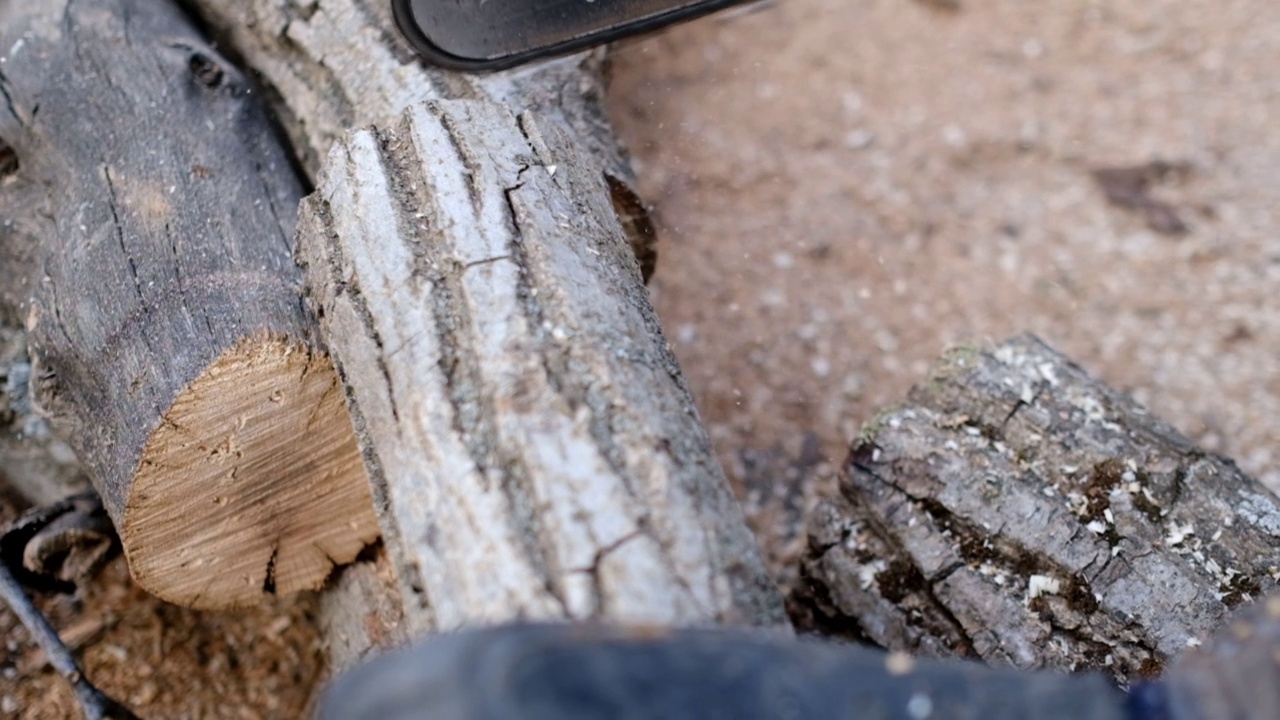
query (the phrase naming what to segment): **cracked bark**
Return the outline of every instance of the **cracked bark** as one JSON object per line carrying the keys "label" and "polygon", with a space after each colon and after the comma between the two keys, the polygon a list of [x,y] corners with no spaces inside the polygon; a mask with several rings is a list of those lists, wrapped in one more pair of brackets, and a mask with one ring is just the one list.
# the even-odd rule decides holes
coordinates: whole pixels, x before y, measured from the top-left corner
{"label": "cracked bark", "polygon": [[348,563],[379,533],[354,433],[342,406],[336,373],[313,343],[314,322],[301,302],[301,273],[291,259],[293,215],[304,189],[249,80],[204,42],[185,16],[166,0],[64,1],[0,4],[0,60],[3,64],[0,145],[11,158],[0,173],[0,391],[5,402],[4,475],[28,495],[45,501],[77,484],[76,457],[81,460],[121,536],[133,575],[143,587],[173,602],[209,607],[254,603],[267,585],[281,593],[320,586],[332,572],[331,557]]}
{"label": "cracked bark", "polygon": [[790,599],[792,611],[810,629],[866,639],[886,647],[937,656],[960,654],[1010,666],[1105,670],[1124,683],[1156,673],[1170,657],[1207,636],[1238,605],[1273,589],[1280,574],[1280,502],[1226,459],[1207,454],[1125,396],[1106,387],[1035,338],[1023,335],[990,350],[960,349],[949,353],[906,403],[883,413],[853,446],[838,497],[824,501],[813,515],[801,586]]}
{"label": "cracked bark", "polygon": [[[310,295],[344,381],[373,479],[386,546],[387,574],[377,579],[367,567],[343,572],[394,586],[396,627],[377,626],[384,639],[519,618],[590,619],[687,625],[717,623],[784,624],[780,600],[718,466],[642,284],[639,268],[611,207],[608,184],[560,123],[483,100],[452,100],[413,106],[391,124],[350,134],[336,145],[300,214],[299,249]],[[339,644],[338,665],[369,648],[370,620],[349,611],[367,601],[342,588],[328,597],[345,619],[329,631]]]}
{"label": "cracked bark", "polygon": [[[304,213],[304,256],[315,276],[324,267],[365,268],[335,276],[311,298],[325,313],[326,338],[338,358],[381,510],[385,542],[373,562],[344,570],[323,602],[333,658],[339,666],[371,648],[437,628],[527,615],[782,623],[779,602],[739,516],[638,278],[653,269],[653,231],[626,159],[602,112],[605,56],[603,50],[499,74],[469,75],[439,70],[419,61],[394,28],[389,3],[373,0],[321,0],[304,4],[263,0],[186,0],[220,42],[259,72],[307,173],[322,186]],[[403,141],[408,119],[427,101],[471,101],[508,119],[478,128],[449,127],[429,164],[384,148]],[[556,200],[563,218],[534,213],[549,173],[530,148],[533,141],[510,136],[511,117],[529,110],[572,137],[571,163],[554,173],[558,184],[571,176],[586,195]],[[598,512],[592,507],[554,527],[573,497],[542,498],[549,487],[565,494],[574,488],[603,492],[601,515],[624,518],[623,531],[653,518],[636,540],[603,555],[608,593],[591,592],[580,568],[618,535],[584,536],[581,547],[559,547]],[[494,237],[513,232],[519,218],[529,235],[600,252],[573,273],[558,267],[536,276],[525,269],[543,267],[517,242],[505,250],[470,255]],[[532,431],[549,445],[589,453],[565,465],[597,478],[567,477],[532,449]],[[541,307],[591,318],[577,335],[551,340],[542,325],[561,316],[538,314]],[[478,277],[500,277],[521,302],[487,306],[477,299]],[[479,181],[461,186],[441,211],[438,186],[450,172],[473,172]],[[508,385],[507,378],[539,379],[538,393]],[[614,245],[620,225],[635,257],[627,259]],[[486,332],[511,338],[507,346],[484,346]],[[476,144],[483,156],[468,158],[458,139]],[[560,354],[539,359],[528,352],[553,345]],[[513,365],[500,372],[493,355],[509,355]],[[504,139],[492,149],[482,135],[491,130]],[[422,345],[438,346],[437,358],[423,360]],[[473,497],[455,498],[462,477]],[[457,517],[440,509],[456,501]]]}
{"label": "cracked bark", "polygon": [[[21,175],[39,179],[43,194],[29,212],[38,251],[25,262],[5,318],[33,319],[38,397],[99,476],[94,444],[104,434],[149,430],[222,462],[245,449],[234,436],[189,443],[189,421],[162,413],[174,397],[137,381],[137,363],[53,354],[94,329],[112,342],[134,339],[147,357],[187,369],[207,366],[220,334],[261,325],[235,317],[279,311],[284,335],[307,337],[307,319],[289,275],[290,215],[301,186],[251,98],[272,98],[309,173],[348,127],[372,122],[378,127],[343,139],[336,154],[359,155],[361,138],[374,138],[387,163],[331,165],[304,221],[322,229],[307,258],[318,286],[312,297],[343,367],[343,383],[316,383],[315,401],[348,395],[387,538],[363,553],[372,561],[339,574],[324,604],[338,664],[411,633],[516,617],[785,624],[780,602],[721,473],[647,298],[632,242],[644,224],[644,207],[630,191],[630,173],[600,110],[603,54],[593,53],[511,73],[475,78],[431,70],[407,54],[389,25],[384,3],[325,0],[309,3],[190,1],[228,50],[251,62],[270,86],[251,96],[245,79],[158,0],[81,1],[5,8],[6,88],[19,109],[0,126],[5,149],[13,139]],[[225,573],[247,594],[285,587],[287,546],[271,561],[279,519],[254,517],[262,551],[242,558],[245,573]],[[96,281],[67,282],[62,262],[80,245],[111,253],[81,273]],[[353,447],[305,426],[296,432],[310,458],[334,466],[324,453]],[[433,128],[444,143],[413,155],[395,153],[396,133]],[[191,315],[156,336],[138,329],[169,317],[160,306],[177,298]],[[39,224],[68,215],[71,201],[92,190],[96,215],[80,230],[78,217]],[[217,238],[232,243],[235,271],[201,264]],[[39,108],[39,124],[75,115],[77,132],[26,133]],[[193,295],[214,290],[223,315],[193,310]],[[118,304],[82,303],[82,292],[108,286]],[[259,283],[266,300],[246,291],[262,268],[285,281]],[[111,482],[98,484],[118,521],[121,505]],[[213,604],[207,587],[196,584],[181,600]],[[79,68],[64,87],[47,80],[67,64]],[[127,410],[97,416],[80,410],[122,402]],[[126,459],[139,445],[131,435],[112,445]],[[80,179],[85,187],[48,181],[58,170]],[[104,173],[87,171],[106,166],[118,198],[111,203]],[[322,544],[311,555],[326,559],[345,555]],[[233,462],[224,478],[243,479],[247,469]],[[468,98],[422,109],[430,98]],[[35,67],[35,40],[50,68]],[[6,224],[5,252],[19,245]],[[127,40],[108,57],[102,43]],[[76,395],[99,389],[92,406]],[[541,108],[543,120],[514,113]],[[321,268],[350,268],[331,278]],[[102,316],[84,322],[89,305]],[[226,386],[206,393],[225,400]],[[361,513],[347,516],[363,532]],[[302,520],[330,515],[298,511]]]}
{"label": "cracked bark", "polygon": [[611,202],[647,278],[656,263],[655,231],[645,206],[636,193],[634,173],[605,116],[603,102],[606,56],[603,50],[506,72],[480,75],[444,71],[421,62],[395,27],[388,0],[315,0],[307,3],[272,0],[183,0],[209,25],[223,46],[232,47],[269,82],[272,98],[308,174],[314,177],[332,145],[350,128],[391,125],[407,107],[431,100],[470,99],[493,101],[517,112],[534,111],[570,130],[597,169],[609,180]]}

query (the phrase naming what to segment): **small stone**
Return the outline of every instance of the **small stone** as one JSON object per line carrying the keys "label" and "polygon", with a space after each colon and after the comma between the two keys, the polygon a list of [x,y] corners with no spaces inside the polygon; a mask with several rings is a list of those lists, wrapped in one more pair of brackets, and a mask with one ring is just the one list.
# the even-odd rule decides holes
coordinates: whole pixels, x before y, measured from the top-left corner
{"label": "small stone", "polygon": [[888,672],[893,675],[904,675],[912,672],[915,666],[915,660],[911,655],[899,651],[889,652],[885,659],[885,666]]}

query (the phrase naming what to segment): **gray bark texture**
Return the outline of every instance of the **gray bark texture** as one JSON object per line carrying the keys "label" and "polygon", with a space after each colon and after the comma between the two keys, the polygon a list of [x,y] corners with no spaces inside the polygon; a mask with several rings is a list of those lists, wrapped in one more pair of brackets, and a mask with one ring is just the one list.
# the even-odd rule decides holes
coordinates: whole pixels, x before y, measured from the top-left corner
{"label": "gray bark texture", "polygon": [[[156,594],[183,604],[214,606],[251,603],[263,594],[321,585],[335,563],[348,562],[378,534],[355,441],[329,360],[308,346],[315,326],[301,299],[301,275],[291,257],[295,212],[303,190],[288,153],[245,77],[210,47],[181,13],[163,0],[78,0],[74,2],[0,2],[0,141],[7,176],[0,185],[1,322],[23,324],[31,363],[22,363],[21,341],[10,336],[5,383],[14,416],[42,413],[83,462],[122,537],[135,579]],[[298,518],[335,511],[345,524],[335,533]]]}
{"label": "gray bark texture", "polygon": [[397,123],[403,110],[426,101],[449,99],[491,100],[516,112],[533,111],[567,128],[608,181],[611,199],[646,277],[652,273],[656,260],[654,227],[634,188],[634,173],[605,116],[603,95],[606,81],[606,53],[602,50],[500,73],[478,75],[446,71],[421,62],[394,25],[390,0],[185,0],[225,45],[232,48],[268,82],[274,104],[310,177],[315,177],[331,146],[349,129],[374,125],[384,127]]}
{"label": "gray bark texture", "polygon": [[375,561],[345,570],[323,601],[334,662],[340,666],[375,647],[437,629],[522,617],[784,624],[781,605],[734,503],[648,301],[640,276],[652,266],[652,231],[643,205],[631,190],[632,174],[602,111],[605,54],[597,52],[480,77],[434,69],[417,59],[393,26],[389,3],[373,0],[320,0],[316,2],[194,0],[189,4],[228,48],[257,70],[318,189],[301,214],[300,254],[327,343],[336,356],[374,484],[385,542]]}
{"label": "gray bark texture", "polygon": [[801,586],[789,600],[804,629],[868,640],[884,647],[935,656],[955,654],[980,658],[997,665],[1105,670],[1124,682],[1156,674],[1170,657],[1200,642],[1237,606],[1275,588],[1280,571],[1280,502],[1226,459],[1206,453],[1125,396],[1106,387],[1039,340],[1023,335],[990,350],[963,348],[950,352],[905,404],[882,414],[853,446],[838,497],[820,505],[813,515]]}
{"label": "gray bark texture", "polygon": [[349,392],[349,399],[373,474],[388,554],[397,573],[408,635],[521,618],[588,619],[685,625],[710,623],[783,624],[782,604],[714,456],[644,289],[637,264],[613,211],[606,182],[564,125],[485,100],[452,100],[414,106],[393,126],[353,132],[333,149],[317,187],[300,214],[299,250],[312,300]]}

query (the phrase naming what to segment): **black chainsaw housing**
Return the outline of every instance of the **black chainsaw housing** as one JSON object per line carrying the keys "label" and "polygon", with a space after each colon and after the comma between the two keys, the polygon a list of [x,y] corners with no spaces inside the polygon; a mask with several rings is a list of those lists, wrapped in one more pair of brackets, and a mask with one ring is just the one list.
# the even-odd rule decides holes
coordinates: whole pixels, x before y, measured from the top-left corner
{"label": "black chainsaw housing", "polygon": [[400,30],[422,56],[431,63],[448,68],[469,71],[490,71],[508,68],[543,58],[571,53],[723,9],[751,0],[392,0],[394,14]]}

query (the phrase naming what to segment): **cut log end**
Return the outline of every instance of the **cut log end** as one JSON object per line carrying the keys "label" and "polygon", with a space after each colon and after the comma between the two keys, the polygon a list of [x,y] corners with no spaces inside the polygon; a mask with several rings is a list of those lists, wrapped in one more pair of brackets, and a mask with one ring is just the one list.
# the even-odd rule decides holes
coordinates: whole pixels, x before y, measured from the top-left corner
{"label": "cut log end", "polygon": [[144,588],[166,600],[191,607],[214,608],[253,605],[264,595],[320,588],[335,566],[350,562],[379,535],[370,487],[337,374],[328,357],[286,340],[258,337],[244,340],[217,359],[181,392],[149,438],[127,500],[121,536],[135,578]]}

